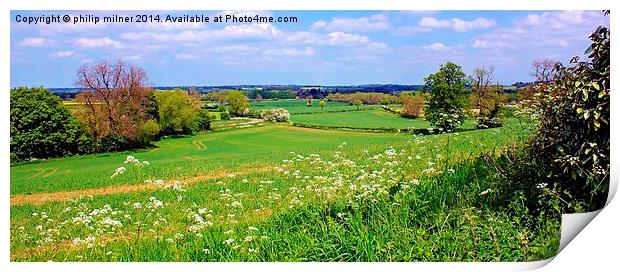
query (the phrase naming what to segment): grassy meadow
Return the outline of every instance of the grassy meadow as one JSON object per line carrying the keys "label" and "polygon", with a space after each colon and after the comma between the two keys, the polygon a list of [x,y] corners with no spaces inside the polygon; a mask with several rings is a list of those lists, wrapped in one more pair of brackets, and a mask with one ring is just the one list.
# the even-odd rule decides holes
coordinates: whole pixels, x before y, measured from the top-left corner
{"label": "grassy meadow", "polygon": [[[477,158],[481,153],[500,154],[504,149],[520,145],[532,133],[526,122],[511,121],[501,128],[422,136],[388,133],[371,133],[300,128],[284,124],[260,124],[246,128],[235,128],[160,140],[150,149],[62,158],[18,164],[11,166],[11,259],[15,261],[396,261],[523,261],[547,258],[556,253],[559,236],[559,222],[553,218],[530,219],[517,203],[509,211],[493,209],[494,194],[488,194],[494,180]],[[361,126],[381,122],[395,127],[416,124],[425,125],[422,121],[405,119],[392,121],[379,110],[293,115],[297,117],[323,117],[326,123],[342,119],[341,114],[352,114]]]}

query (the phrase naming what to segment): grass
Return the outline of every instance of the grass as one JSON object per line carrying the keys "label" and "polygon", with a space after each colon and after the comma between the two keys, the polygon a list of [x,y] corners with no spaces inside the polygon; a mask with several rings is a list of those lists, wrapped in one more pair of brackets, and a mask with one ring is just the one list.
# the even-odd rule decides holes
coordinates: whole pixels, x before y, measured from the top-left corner
{"label": "grass", "polygon": [[[178,179],[226,171],[231,172],[251,166],[274,164],[286,157],[290,151],[302,152],[332,150],[345,141],[352,145],[361,146],[377,144],[388,144],[407,141],[408,136],[398,135],[344,132],[302,129],[278,125],[268,125],[257,127],[228,131],[203,133],[191,137],[167,138],[156,143],[157,148],[126,152],[101,154],[60,158],[11,166],[11,195],[71,190],[128,184],[140,184],[147,179]],[[150,163],[150,167],[140,167],[123,164],[127,155],[132,155]],[[127,167],[127,172],[123,175],[110,178],[118,167]]]}
{"label": "grass", "polygon": [[[258,110],[272,108],[283,108],[289,111],[292,115],[312,113],[332,112],[339,111],[353,111],[358,109],[354,106],[344,102],[332,101],[327,101],[326,106],[322,109],[319,107],[320,99],[312,99],[312,107],[307,107],[307,101],[302,99],[287,99],[283,100],[265,100],[258,102],[254,101],[250,102],[251,109]],[[380,105],[363,105],[359,108],[363,110],[380,108]]]}
{"label": "grass", "polygon": [[[520,261],[541,259],[554,255],[559,237],[559,222],[554,218],[532,218],[515,203],[514,208],[491,206],[482,192],[489,188],[493,175],[475,160],[481,152],[495,153],[523,142],[531,132],[530,128],[509,124],[502,128],[415,137],[400,135],[303,129],[280,125],[274,125],[202,134],[186,138],[165,139],[157,143],[158,148],[142,151],[58,159],[11,167],[11,195],[125,184],[142,184],[146,178],[172,180],[225,169],[236,173],[212,180],[152,190],[76,198],[70,201],[52,202],[41,205],[12,205],[11,210],[11,259],[17,261],[370,261],[495,261]],[[47,177],[29,177],[40,168],[61,168]],[[151,163],[143,166],[122,163],[128,154]],[[242,174],[241,170],[256,168],[263,164],[272,166],[272,171]],[[112,178],[110,176],[118,166],[125,166],[127,171]]]}
{"label": "grass", "polygon": [[[342,112],[318,114],[296,115],[291,115],[291,121],[294,123],[338,127],[361,128],[369,128],[373,129],[382,128],[395,128],[399,129],[412,128],[430,128],[431,126],[425,119],[410,119],[404,118],[380,109],[372,109],[374,110],[358,111]],[[475,120],[467,120],[462,128],[473,128]]]}

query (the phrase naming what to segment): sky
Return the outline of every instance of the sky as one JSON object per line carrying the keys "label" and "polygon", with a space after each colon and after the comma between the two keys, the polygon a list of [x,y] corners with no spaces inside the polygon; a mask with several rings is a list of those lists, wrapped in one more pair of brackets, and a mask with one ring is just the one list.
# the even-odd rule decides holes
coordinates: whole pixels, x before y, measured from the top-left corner
{"label": "sky", "polygon": [[[263,84],[334,85],[382,84],[422,84],[425,76],[436,71],[440,65],[450,61],[462,66],[464,72],[471,74],[475,67],[494,66],[498,83],[507,85],[517,81],[531,81],[530,66],[533,59],[548,58],[567,63],[574,55],[581,55],[589,45],[588,36],[600,25],[609,26],[609,19],[599,11],[64,11],[12,11],[10,40],[11,86],[74,87],[76,72],[81,65],[103,61],[123,60],[146,70],[151,84],[155,86],[197,86]],[[209,23],[81,23],[28,24],[16,21],[17,16],[65,15],[107,16],[114,15],[158,14],[163,21],[168,14],[175,16],[198,14],[211,17]],[[297,23],[214,23],[213,16],[226,15],[254,15],[280,17],[297,17]]]}

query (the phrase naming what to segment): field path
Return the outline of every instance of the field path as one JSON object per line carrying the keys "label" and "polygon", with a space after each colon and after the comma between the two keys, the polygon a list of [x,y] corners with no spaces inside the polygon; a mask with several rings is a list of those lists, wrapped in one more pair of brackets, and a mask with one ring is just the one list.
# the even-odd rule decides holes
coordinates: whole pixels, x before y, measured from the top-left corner
{"label": "field path", "polygon": [[[49,202],[58,201],[64,201],[81,196],[86,196],[107,195],[161,189],[163,186],[150,183],[144,183],[146,184],[113,186],[100,188],[87,189],[68,191],[43,193],[39,193],[27,195],[15,195],[10,198],[10,205],[41,205]],[[234,172],[220,172],[178,180],[172,180],[166,181],[163,187],[168,187],[177,182],[184,184],[190,184],[202,181],[224,178],[234,175],[236,176],[267,172],[273,170],[272,166],[267,165]]]}

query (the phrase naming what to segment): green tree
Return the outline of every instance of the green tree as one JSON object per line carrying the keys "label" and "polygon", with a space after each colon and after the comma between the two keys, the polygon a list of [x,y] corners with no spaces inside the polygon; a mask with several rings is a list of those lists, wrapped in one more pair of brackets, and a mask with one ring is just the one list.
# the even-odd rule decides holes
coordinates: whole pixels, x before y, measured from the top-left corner
{"label": "green tree", "polygon": [[458,124],[461,124],[464,118],[463,109],[467,104],[470,91],[465,87],[468,83],[467,75],[463,72],[461,66],[450,62],[440,67],[439,71],[430,75],[424,79],[425,83],[425,89],[430,92],[430,98],[425,111],[426,119],[434,126],[444,132],[452,131]]}
{"label": "green tree", "polygon": [[10,90],[10,148],[12,162],[34,158],[45,158],[58,157],[80,153],[87,147],[89,140],[82,131],[78,122],[61,102],[59,98],[44,88],[34,88],[21,87]]}
{"label": "green tree", "polygon": [[319,105],[322,110],[323,110],[326,105],[327,104],[325,99],[321,99],[323,100],[320,100]]}
{"label": "green tree", "polygon": [[189,134],[193,132],[194,123],[196,118],[199,107],[199,105],[185,90],[175,90],[171,91],[158,91],[155,93],[159,110],[159,123],[162,133],[166,135],[183,134]]}
{"label": "green tree", "polygon": [[358,111],[360,107],[362,104],[363,104],[361,100],[355,100],[354,102],[353,100],[353,105],[355,105]]}
{"label": "green tree", "polygon": [[206,131],[210,129],[211,127],[211,123],[213,119],[208,110],[202,109],[198,111],[195,121],[195,126],[194,130],[197,131]]}
{"label": "green tree", "polygon": [[230,91],[226,97],[226,102],[228,103],[229,109],[229,113],[234,116],[243,116],[244,112],[249,109],[249,104],[247,96],[241,92],[237,91]]}

